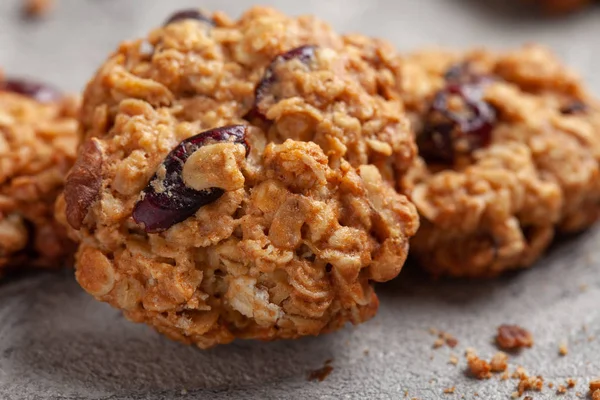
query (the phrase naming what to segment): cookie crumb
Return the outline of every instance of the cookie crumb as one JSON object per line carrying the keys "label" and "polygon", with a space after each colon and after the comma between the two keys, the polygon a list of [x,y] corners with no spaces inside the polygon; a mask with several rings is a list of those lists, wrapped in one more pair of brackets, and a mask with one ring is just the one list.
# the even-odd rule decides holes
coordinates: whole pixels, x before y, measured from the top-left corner
{"label": "cookie crumb", "polygon": [[525,370],[521,367],[519,367],[516,372],[519,379],[518,389],[518,395],[522,396],[524,392],[533,390],[537,391],[541,391],[543,388],[543,384],[544,382],[541,376],[530,377]]}
{"label": "cookie crumb", "polygon": [[554,388],[554,384],[552,382],[548,382],[547,384],[548,388],[552,389]]}
{"label": "cookie crumb", "polygon": [[530,396],[526,396],[525,398],[524,396],[524,400],[532,400],[534,399]]}
{"label": "cookie crumb", "polygon": [[329,359],[325,361],[325,365],[321,368],[313,371],[309,373],[308,380],[311,381],[317,380],[320,382],[324,381],[329,375],[333,370],[334,368],[330,365],[332,361],[333,360]]}
{"label": "cookie crumb", "polygon": [[567,386],[568,388],[572,388],[576,386],[576,379],[572,378],[568,378],[567,381]]}
{"label": "cookie crumb", "polygon": [[455,388],[454,386],[449,388],[444,389],[444,391],[442,391],[446,394],[451,394],[455,392]]}
{"label": "cookie crumb", "polygon": [[454,365],[458,365],[459,361],[458,357],[456,355],[452,354],[450,356],[449,363]]}
{"label": "cookie crumb", "polygon": [[445,343],[448,347],[453,348],[458,345],[458,340],[452,335],[446,332],[434,329],[435,328],[430,328],[429,331],[430,333],[438,336],[433,345],[433,348],[441,348]]}
{"label": "cookie crumb", "polygon": [[517,325],[500,325],[498,328],[498,336],[496,336],[496,342],[500,348],[504,349],[513,350],[533,346],[533,337],[528,330]]}
{"label": "cookie crumb", "polygon": [[562,356],[566,356],[568,353],[568,349],[567,344],[563,342],[559,346],[559,355]]}
{"label": "cookie crumb", "polygon": [[500,379],[503,380],[508,380],[510,377],[509,371],[507,370],[506,369],[502,375],[501,375]]}
{"label": "cookie crumb", "polygon": [[592,380],[589,384],[589,389],[591,393],[593,393],[600,390],[600,379],[594,379],[596,380]]}
{"label": "cookie crumb", "polygon": [[565,394],[567,392],[567,388],[563,385],[559,385],[557,388],[556,394],[560,394],[558,395]]}
{"label": "cookie crumb", "polygon": [[54,5],[54,0],[24,0],[23,5],[23,13],[25,17],[32,18],[40,18],[45,16],[50,12]]}
{"label": "cookie crumb", "polygon": [[469,352],[467,355],[467,360],[469,369],[472,375],[479,379],[489,379],[491,376],[491,368],[490,364],[486,361],[480,358],[473,352]]}
{"label": "cookie crumb", "polygon": [[507,370],[508,366],[508,356],[506,353],[502,352],[497,352],[492,358],[490,362],[491,370],[493,372],[503,372]]}

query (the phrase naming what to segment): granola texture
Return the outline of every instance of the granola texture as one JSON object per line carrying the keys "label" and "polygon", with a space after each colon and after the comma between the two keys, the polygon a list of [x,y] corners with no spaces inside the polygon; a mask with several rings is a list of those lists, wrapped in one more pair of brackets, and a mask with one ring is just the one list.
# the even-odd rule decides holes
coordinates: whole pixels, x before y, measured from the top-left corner
{"label": "granola texture", "polygon": [[[172,339],[206,348],[238,338],[269,340],[319,334],[368,320],[376,313],[378,301],[371,284],[395,278],[407,257],[409,239],[418,229],[418,215],[413,205],[387,182],[397,181],[412,163],[416,149],[400,101],[379,94],[376,70],[362,57],[357,47],[347,48],[343,39],[314,17],[289,18],[273,10],[259,7],[247,11],[237,22],[220,13],[211,15],[186,12],[154,31],[144,40],[123,43],[99,70],[85,91],[81,122],[85,139],[58,207],[59,216],[81,243],[76,258],[76,277],[85,291],[121,310],[131,321],[147,323]],[[135,207],[152,193],[165,193],[173,177],[164,173],[171,150],[202,132],[229,125],[244,126],[245,143],[209,141],[190,155],[180,168],[182,183],[198,191],[217,187],[221,196],[183,221],[151,234],[132,218]]]}
{"label": "granola texture", "polygon": [[432,274],[471,277],[492,277],[506,271],[530,266],[548,247],[556,232],[576,232],[588,227],[598,219],[600,200],[599,162],[600,158],[600,115],[598,103],[585,92],[577,76],[563,66],[551,52],[539,46],[531,45],[499,54],[480,50],[461,53],[438,50],[425,51],[405,57],[396,70],[398,88],[414,127],[421,155],[409,173],[402,177],[399,185],[415,204],[421,216],[421,228],[411,244],[413,253]]}
{"label": "granola texture", "polygon": [[76,116],[79,101],[68,97],[45,102],[13,91],[11,85],[0,73],[0,275],[9,268],[33,267],[48,268],[61,267],[68,263],[75,246],[67,237],[65,229],[54,219],[54,202],[62,190],[66,174],[74,162],[78,138]]}

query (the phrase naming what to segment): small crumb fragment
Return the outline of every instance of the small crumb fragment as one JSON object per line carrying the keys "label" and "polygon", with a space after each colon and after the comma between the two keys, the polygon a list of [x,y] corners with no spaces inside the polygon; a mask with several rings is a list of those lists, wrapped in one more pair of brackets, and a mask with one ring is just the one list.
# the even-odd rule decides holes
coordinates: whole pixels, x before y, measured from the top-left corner
{"label": "small crumb fragment", "polygon": [[26,17],[31,18],[38,18],[42,17],[46,15],[50,12],[54,5],[54,0],[24,0],[23,5],[23,12]]}
{"label": "small crumb fragment", "polygon": [[458,345],[458,340],[452,335],[446,332],[437,330],[433,328],[430,328],[430,333],[438,336],[433,345],[433,348],[441,348],[445,343],[448,347],[453,348]]}
{"label": "small crumb fragment", "polygon": [[567,381],[567,386],[568,388],[572,388],[576,386],[576,380],[572,378],[568,378]]}
{"label": "small crumb fragment", "polygon": [[566,356],[568,353],[568,349],[567,344],[563,342],[559,346],[559,355],[564,356]]}
{"label": "small crumb fragment", "polygon": [[532,400],[534,399],[530,396],[526,396],[525,395],[524,400]]}
{"label": "small crumb fragment", "polygon": [[576,396],[580,398],[584,396],[583,395],[581,392],[576,392],[576,394],[575,392]]}
{"label": "small crumb fragment", "polygon": [[444,391],[442,391],[446,394],[451,394],[455,392],[455,388],[454,386],[449,388],[444,389]]}
{"label": "small crumb fragment", "polygon": [[489,379],[491,376],[491,368],[490,364],[486,361],[478,357],[474,352],[467,353],[467,358],[468,366],[472,375],[479,379]]}
{"label": "small crumb fragment", "polygon": [[493,372],[502,372],[507,370],[508,366],[508,356],[506,353],[502,352],[497,352],[492,358],[490,362],[491,370]]}
{"label": "small crumb fragment", "polygon": [[517,399],[520,396],[518,392],[516,391],[512,393],[511,396],[513,399]]}
{"label": "small crumb fragment", "polygon": [[310,381],[318,380],[320,382],[324,381],[334,369],[330,364],[331,364],[332,360],[328,359],[323,367],[314,371],[310,372],[308,379]]}
{"label": "small crumb fragment", "polygon": [[459,361],[458,357],[456,355],[452,354],[450,356],[449,363],[454,365],[458,365]]}
{"label": "small crumb fragment", "polygon": [[554,388],[554,384],[552,382],[548,382],[547,384],[548,388],[552,389]]}
{"label": "small crumb fragment", "polygon": [[519,378],[519,382],[517,390],[518,390],[518,395],[522,396],[525,391],[532,391],[530,390],[541,391],[543,388],[543,384],[544,382],[541,376],[530,377],[522,367],[518,367],[516,373]]}
{"label": "small crumb fragment", "polygon": [[497,343],[500,348],[512,350],[513,349],[519,349],[525,347],[533,347],[533,337],[529,331],[517,325],[501,325],[498,329],[498,333],[496,339]]}
{"label": "small crumb fragment", "polygon": [[501,375],[500,379],[503,380],[508,380],[510,376],[508,370],[507,370]]}
{"label": "small crumb fragment", "polygon": [[556,393],[559,394],[565,394],[567,392],[567,388],[563,385],[559,385],[557,388],[557,389]]}
{"label": "small crumb fragment", "polygon": [[600,379],[594,379],[596,380],[592,380],[589,384],[589,389],[591,393],[600,390]]}

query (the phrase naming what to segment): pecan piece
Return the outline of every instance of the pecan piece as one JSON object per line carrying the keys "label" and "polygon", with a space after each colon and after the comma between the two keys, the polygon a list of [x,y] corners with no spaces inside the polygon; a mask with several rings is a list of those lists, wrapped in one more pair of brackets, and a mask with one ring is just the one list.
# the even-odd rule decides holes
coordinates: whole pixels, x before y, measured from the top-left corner
{"label": "pecan piece", "polygon": [[96,139],[92,138],[84,143],[81,148],[80,155],[66,179],[65,189],[66,215],[67,220],[74,229],[79,230],[88,212],[89,208],[98,197],[102,181],[102,151],[100,145]]}

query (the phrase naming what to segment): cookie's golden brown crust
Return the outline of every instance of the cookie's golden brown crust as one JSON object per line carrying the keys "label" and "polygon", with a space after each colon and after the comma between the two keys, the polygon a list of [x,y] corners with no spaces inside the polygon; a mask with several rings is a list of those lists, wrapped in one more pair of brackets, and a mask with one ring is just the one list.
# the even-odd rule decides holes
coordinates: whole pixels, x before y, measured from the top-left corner
{"label": "cookie's golden brown crust", "polygon": [[[289,18],[271,9],[253,8],[235,22],[220,13],[213,15],[214,24],[191,19],[174,22],[149,34],[150,52],[145,52],[142,41],[124,43],[109,59],[86,88],[81,122],[87,139],[94,145],[84,146],[78,160],[102,158],[99,162],[84,162],[70,175],[67,197],[58,202],[62,221],[66,221],[65,209],[76,210],[74,222],[81,244],[77,257],[77,279],[86,291],[118,308],[131,320],[148,323],[169,337],[204,348],[228,342],[237,337],[268,340],[313,335],[338,329],[347,322],[360,323],[373,316],[379,303],[369,281],[386,281],[398,275],[408,252],[408,240],[418,228],[418,217],[413,205],[383,180],[396,181],[412,162],[416,150],[399,101],[379,96],[375,70],[325,24],[311,17]],[[149,234],[131,218],[134,205],[155,173],[169,152],[183,140],[205,130],[232,124],[245,125],[250,152],[245,159],[241,144],[213,143],[192,154],[182,167],[182,181],[198,190],[216,185],[225,191],[221,198],[199,209],[193,216],[161,232]],[[295,52],[303,56],[291,56],[289,51],[305,44],[316,47]],[[102,179],[96,195],[96,176]]]}
{"label": "cookie's golden brown crust", "polygon": [[27,266],[54,268],[63,267],[74,251],[74,244],[67,238],[64,228],[54,220],[54,201],[62,190],[66,174],[74,161],[78,135],[77,130],[76,113],[78,109],[78,101],[68,98],[56,102],[42,103],[25,96],[0,89],[0,274],[3,268],[18,268]]}
{"label": "cookie's golden brown crust", "polygon": [[412,250],[425,268],[438,275],[481,277],[494,276],[504,271],[531,265],[548,246],[556,231],[571,232],[586,228],[597,220],[600,209],[600,107],[583,90],[578,79],[547,50],[537,46],[529,46],[503,54],[476,50],[465,54],[440,51],[421,52],[405,58],[397,70],[398,86],[417,134],[424,135],[429,110],[435,95],[447,85],[445,74],[453,67],[467,63],[478,75],[491,79],[485,85],[483,100],[495,110],[496,118],[491,130],[491,143],[445,164],[419,157],[413,168],[401,181],[402,190],[409,194],[422,216],[421,228],[412,243]]}

